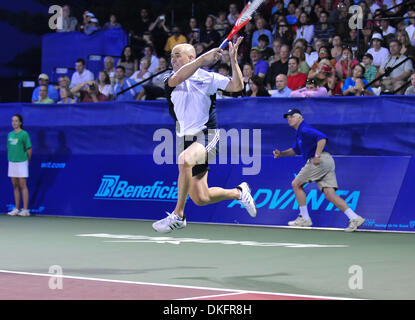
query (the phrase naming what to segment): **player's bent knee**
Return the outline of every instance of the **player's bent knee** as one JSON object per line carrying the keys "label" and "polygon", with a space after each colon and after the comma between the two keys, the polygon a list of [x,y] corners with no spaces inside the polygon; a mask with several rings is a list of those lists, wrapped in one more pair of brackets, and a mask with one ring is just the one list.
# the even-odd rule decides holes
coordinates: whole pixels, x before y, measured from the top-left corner
{"label": "player's bent knee", "polygon": [[178,161],[179,169],[181,168],[183,169],[187,168],[191,168],[196,165],[196,162],[192,156],[192,155],[193,154],[184,152],[180,155],[179,156]]}
{"label": "player's bent knee", "polygon": [[298,181],[297,180],[293,180],[291,183],[293,189],[300,189],[301,187],[301,183]]}
{"label": "player's bent knee", "polygon": [[323,192],[325,196],[328,201],[333,201],[335,199],[336,195],[336,194],[334,190],[335,189],[329,188],[324,188]]}
{"label": "player's bent knee", "polygon": [[210,199],[207,197],[199,196],[195,196],[197,197],[191,197],[192,201],[196,204],[194,205],[200,206],[204,206],[209,204],[210,203]]}

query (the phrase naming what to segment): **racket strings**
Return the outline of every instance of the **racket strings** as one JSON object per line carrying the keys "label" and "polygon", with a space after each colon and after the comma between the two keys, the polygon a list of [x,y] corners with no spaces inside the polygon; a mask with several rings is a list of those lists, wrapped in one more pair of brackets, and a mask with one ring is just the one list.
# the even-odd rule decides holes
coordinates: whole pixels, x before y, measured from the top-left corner
{"label": "racket strings", "polygon": [[245,10],[245,12],[242,12],[241,16],[240,17],[236,22],[235,25],[239,26],[240,25],[246,21],[251,19],[253,14],[265,0],[254,0]]}

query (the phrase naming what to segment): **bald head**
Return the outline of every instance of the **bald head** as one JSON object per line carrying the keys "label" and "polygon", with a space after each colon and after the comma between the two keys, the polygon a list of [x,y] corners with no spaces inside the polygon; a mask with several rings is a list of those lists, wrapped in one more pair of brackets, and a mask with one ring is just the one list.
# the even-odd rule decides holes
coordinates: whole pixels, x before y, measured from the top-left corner
{"label": "bald head", "polygon": [[171,55],[171,63],[174,71],[176,71],[182,67],[184,65],[194,60],[196,56],[196,52],[194,47],[192,45],[188,44],[177,44],[173,49]]}
{"label": "bald head", "polygon": [[172,52],[176,51],[174,50],[179,50],[184,53],[188,55],[189,56],[193,56],[194,58],[196,54],[195,49],[191,44],[184,43],[182,44],[178,44],[173,48]]}

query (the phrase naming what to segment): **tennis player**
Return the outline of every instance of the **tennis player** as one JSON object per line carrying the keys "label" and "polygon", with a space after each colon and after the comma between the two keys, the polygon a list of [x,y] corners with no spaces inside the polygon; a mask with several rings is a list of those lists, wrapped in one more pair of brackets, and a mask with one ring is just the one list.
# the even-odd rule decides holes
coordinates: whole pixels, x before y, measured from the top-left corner
{"label": "tennis player", "polygon": [[171,62],[174,71],[165,81],[166,90],[170,113],[176,122],[176,133],[182,144],[182,151],[178,158],[179,175],[178,180],[178,199],[174,211],[165,218],[154,223],[153,227],[157,232],[168,233],[175,229],[180,229],[186,227],[186,217],[184,211],[186,201],[188,194],[196,205],[201,206],[215,203],[225,200],[236,199],[243,205],[251,216],[255,217],[257,213],[256,205],[252,197],[249,185],[245,181],[233,189],[225,189],[217,187],[208,187],[207,179],[209,170],[208,161],[216,157],[219,139],[219,133],[216,116],[215,97],[218,89],[224,90],[228,92],[237,92],[243,90],[242,74],[237,61],[238,48],[243,38],[239,37],[234,45],[229,42],[229,51],[231,60],[232,78],[230,79],[217,73],[205,71],[202,67],[210,65],[218,60],[222,54],[222,50],[217,47],[196,58],[195,48],[189,44],[178,44],[172,49]]}
{"label": "tennis player", "polygon": [[[29,134],[23,129],[23,119],[21,115],[17,114],[12,117],[12,124],[13,130],[9,133],[7,138],[8,160],[8,175],[10,178],[13,186],[15,203],[15,207],[12,211],[8,212],[8,215],[13,216],[17,215],[24,216],[30,216],[30,213],[28,209],[29,199],[29,192],[26,183],[26,181],[29,175],[29,163],[32,153],[32,147]],[[23,209],[21,209],[21,198],[23,198]]]}
{"label": "tennis player", "polygon": [[284,151],[273,150],[274,158],[301,155],[306,163],[293,181],[292,185],[297,201],[299,205],[300,213],[297,219],[288,223],[290,226],[307,227],[311,226],[312,222],[307,209],[306,195],[303,189],[304,184],[315,181],[320,189],[325,195],[326,199],[331,202],[349,218],[349,226],[344,230],[347,232],[353,232],[364,223],[365,219],[355,213],[346,203],[342,198],[338,196],[335,192],[338,188],[336,176],[334,159],[326,149],[326,144],[328,137],[323,133],[305,123],[300,110],[293,108],[283,115],[288,121],[289,126],[296,130],[296,142],[294,146]]}

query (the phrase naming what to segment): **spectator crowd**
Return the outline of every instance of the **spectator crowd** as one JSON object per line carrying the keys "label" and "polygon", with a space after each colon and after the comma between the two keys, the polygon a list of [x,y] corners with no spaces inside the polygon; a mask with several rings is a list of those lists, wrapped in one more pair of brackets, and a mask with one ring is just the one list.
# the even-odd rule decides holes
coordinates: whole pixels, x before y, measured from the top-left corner
{"label": "spectator crowd", "polygon": [[[245,87],[240,93],[232,94],[222,91],[217,94],[217,98],[254,97],[295,97],[350,96],[392,94],[415,95],[415,79],[413,63],[415,56],[415,6],[411,1],[395,0],[293,0],[267,0],[240,33],[244,38],[238,53],[238,61],[242,70]],[[83,59],[75,61],[75,71],[71,78],[60,77],[57,85],[50,84],[48,75],[40,74],[39,85],[33,92],[32,103],[57,103],[94,102],[112,100],[152,100],[164,97],[164,79],[170,72],[170,52],[176,44],[189,43],[195,47],[197,56],[218,46],[231,29],[242,9],[237,3],[231,3],[227,9],[207,14],[202,21],[190,16],[182,25],[170,25],[166,13],[154,18],[150,9],[142,8],[134,27],[126,31],[129,35],[129,44],[120,53],[120,58],[115,62],[113,57],[105,57],[102,71],[95,75],[88,70]],[[110,15],[103,25],[91,11],[84,11],[81,21],[72,16],[69,5],[63,7],[63,27],[59,32],[79,31],[89,35],[104,29],[123,28],[114,13]],[[219,62],[207,69],[231,77],[229,52],[225,49]]]}

